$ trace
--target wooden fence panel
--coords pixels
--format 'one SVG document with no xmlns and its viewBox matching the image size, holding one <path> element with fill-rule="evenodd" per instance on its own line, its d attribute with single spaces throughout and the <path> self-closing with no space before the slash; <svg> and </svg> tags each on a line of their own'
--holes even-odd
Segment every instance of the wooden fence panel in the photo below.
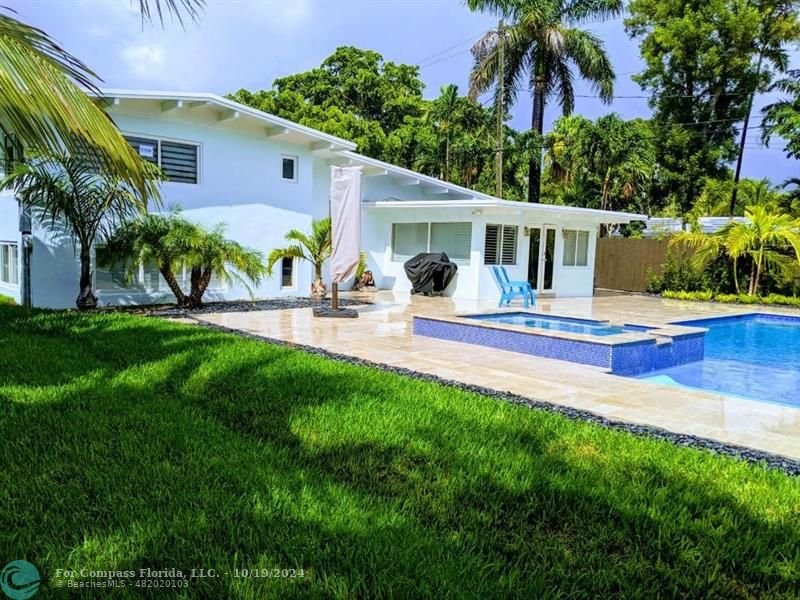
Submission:
<svg viewBox="0 0 800 600">
<path fill-rule="evenodd" d="M 595 287 L 615 290 L 636 291 L 640 292 L 646 290 L 648 278 L 648 273 L 662 274 L 667 251 L 668 239 L 637 239 L 610 237 L 604 237 L 597 240 L 595 268 Z"/>
</svg>

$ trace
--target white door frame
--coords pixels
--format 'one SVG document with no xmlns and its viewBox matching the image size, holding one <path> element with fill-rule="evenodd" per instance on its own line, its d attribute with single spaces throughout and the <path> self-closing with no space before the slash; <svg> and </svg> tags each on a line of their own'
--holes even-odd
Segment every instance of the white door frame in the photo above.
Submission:
<svg viewBox="0 0 800 600">
<path fill-rule="evenodd" d="M 556 267 L 555 260 L 558 230 L 557 226 L 549 224 L 539 224 L 528 226 L 529 231 L 539 230 L 539 245 L 536 257 L 528 256 L 529 264 L 531 260 L 538 260 L 537 279 L 537 287 L 536 292 L 540 294 L 547 293 L 553 293 L 555 288 Z M 552 266 L 552 274 L 551 285 L 548 289 L 544 287 L 545 283 L 546 248 L 548 231 L 553 231 Z"/>
</svg>

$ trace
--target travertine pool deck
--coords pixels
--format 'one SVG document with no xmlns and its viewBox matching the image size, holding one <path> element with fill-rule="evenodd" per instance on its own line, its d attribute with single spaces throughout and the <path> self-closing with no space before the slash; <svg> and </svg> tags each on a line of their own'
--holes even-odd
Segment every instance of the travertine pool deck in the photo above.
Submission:
<svg viewBox="0 0 800 600">
<path fill-rule="evenodd" d="M 730 397 L 717 393 L 682 389 L 611 375 L 598 368 L 462 343 L 412 335 L 413 315 L 441 317 L 497 311 L 495 303 L 480 303 L 442 298 L 411 297 L 407 295 L 379 292 L 365 297 L 374 303 L 357 308 L 359 319 L 315 319 L 308 308 L 287 310 L 196 315 L 198 320 L 262 336 L 315 347 L 372 361 L 406 368 L 466 383 L 510 392 L 535 399 L 589 411 L 616 420 L 648 425 L 766 451 L 800 460 L 800 409 L 781 405 Z M 534 311 L 576 317 L 648 325 L 663 325 L 669 322 L 695 318 L 755 312 L 797 313 L 772 308 L 687 302 L 632 295 L 612 295 L 603 297 L 572 299 L 540 299 Z"/>
</svg>

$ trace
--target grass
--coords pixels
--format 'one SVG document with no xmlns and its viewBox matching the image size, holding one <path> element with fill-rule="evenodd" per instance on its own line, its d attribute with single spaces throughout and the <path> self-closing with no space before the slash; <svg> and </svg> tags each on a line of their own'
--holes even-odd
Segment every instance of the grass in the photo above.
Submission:
<svg viewBox="0 0 800 600">
<path fill-rule="evenodd" d="M 440 386 L 192 326 L 122 314 L 85 315 L 73 312 L 29 312 L 13 306 L 0 311 L 0 561 L 25 558 L 43 573 L 44 596 L 58 594 L 56 569 L 216 569 L 219 577 L 193 580 L 175 595 L 225 598 L 390 596 L 647 597 L 797 597 L 800 574 L 800 480 L 753 465 L 540 412 Z M 303 568 L 303 578 L 232 578 L 234 568 Z M 138 596 L 144 590 L 126 587 L 114 596 Z"/>
</svg>

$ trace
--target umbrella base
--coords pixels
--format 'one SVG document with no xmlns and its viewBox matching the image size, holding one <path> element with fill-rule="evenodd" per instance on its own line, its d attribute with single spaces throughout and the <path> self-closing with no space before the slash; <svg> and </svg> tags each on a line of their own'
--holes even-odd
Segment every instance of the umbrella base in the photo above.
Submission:
<svg viewBox="0 0 800 600">
<path fill-rule="evenodd" d="M 343 308 L 335 309 L 327 307 L 315 307 L 313 310 L 313 316 L 327 318 L 357 318 L 358 314 L 355 310 Z"/>
</svg>

